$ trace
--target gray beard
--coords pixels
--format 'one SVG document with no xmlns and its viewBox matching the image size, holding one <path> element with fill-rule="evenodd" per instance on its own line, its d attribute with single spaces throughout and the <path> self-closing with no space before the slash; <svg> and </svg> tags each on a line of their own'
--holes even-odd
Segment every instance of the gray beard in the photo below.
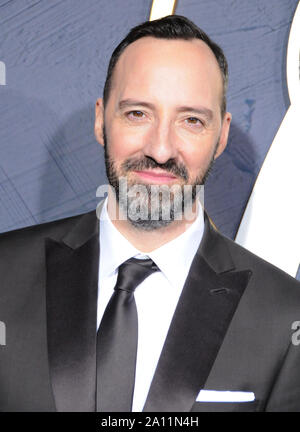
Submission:
<svg viewBox="0 0 300 432">
<path fill-rule="evenodd" d="M 182 187 L 178 185 L 178 190 L 174 192 L 165 185 L 156 186 L 147 184 L 148 185 L 143 185 L 142 192 L 139 187 L 139 195 L 138 197 L 133 193 L 135 188 L 129 189 L 128 195 L 122 194 L 119 195 L 118 203 L 119 207 L 123 214 L 126 214 L 128 219 L 132 225 L 136 228 L 146 231 L 156 230 L 169 225 L 175 220 L 181 220 L 183 215 L 184 210 L 183 205 L 187 208 L 191 208 L 195 199 L 190 192 L 188 195 L 187 193 L 184 200 L 182 196 Z"/>
<path fill-rule="evenodd" d="M 103 130 L 105 163 L 107 178 L 115 193 L 116 202 L 118 203 L 119 209 L 132 226 L 142 231 L 152 231 L 166 227 L 176 220 L 182 220 L 185 209 L 191 209 L 200 189 L 204 184 L 213 167 L 214 161 L 214 156 L 218 146 L 216 145 L 215 150 L 208 167 L 203 175 L 196 178 L 195 182 L 191 185 L 186 184 L 182 186 L 177 184 L 170 186 L 166 185 L 132 184 L 126 185 L 126 189 L 121 182 L 122 177 L 118 175 L 115 165 L 108 153 L 108 145 L 105 130 Z M 187 171 L 184 166 L 177 166 L 174 161 L 169 161 L 165 164 L 158 164 L 152 159 L 146 158 L 142 161 L 126 161 L 121 165 L 124 172 L 124 179 L 126 179 L 126 173 L 133 169 L 154 168 L 159 167 L 175 174 L 182 178 L 187 182 L 188 176 Z"/>
</svg>

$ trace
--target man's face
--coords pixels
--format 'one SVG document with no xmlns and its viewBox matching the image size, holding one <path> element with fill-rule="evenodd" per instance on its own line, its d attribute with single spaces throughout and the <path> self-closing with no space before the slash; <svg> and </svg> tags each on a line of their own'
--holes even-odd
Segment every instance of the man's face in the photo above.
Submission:
<svg viewBox="0 0 300 432">
<path fill-rule="evenodd" d="M 101 99 L 97 100 L 95 131 L 98 141 L 105 146 L 107 172 L 109 180 L 114 186 L 118 178 L 126 177 L 129 186 L 136 184 L 146 185 L 149 190 L 150 185 L 191 185 L 202 184 L 212 161 L 221 154 L 226 145 L 231 117 L 228 112 L 221 119 L 222 79 L 220 70 L 214 55 L 207 45 L 196 39 L 190 41 L 157 39 L 150 37 L 145 37 L 129 45 L 121 55 L 114 71 L 109 98 L 104 112 Z"/>
</svg>

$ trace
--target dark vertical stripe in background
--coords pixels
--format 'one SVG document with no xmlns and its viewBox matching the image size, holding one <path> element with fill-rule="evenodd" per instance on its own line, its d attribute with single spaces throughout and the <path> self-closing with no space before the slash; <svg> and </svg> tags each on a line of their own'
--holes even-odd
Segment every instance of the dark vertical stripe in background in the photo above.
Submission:
<svg viewBox="0 0 300 432">
<path fill-rule="evenodd" d="M 296 278 L 296 279 L 300 281 L 300 263 L 297 271 Z"/>
</svg>

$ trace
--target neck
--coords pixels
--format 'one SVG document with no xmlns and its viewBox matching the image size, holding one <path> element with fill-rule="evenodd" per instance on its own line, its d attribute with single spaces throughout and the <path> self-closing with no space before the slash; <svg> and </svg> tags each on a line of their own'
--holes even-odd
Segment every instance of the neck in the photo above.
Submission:
<svg viewBox="0 0 300 432">
<path fill-rule="evenodd" d="M 116 217 L 121 214 L 121 211 L 113 196 L 109 194 L 108 197 L 108 203 L 107 210 L 111 221 L 123 236 L 135 247 L 142 252 L 148 253 L 158 248 L 164 244 L 174 239 L 186 231 L 196 218 L 199 210 L 197 201 L 196 199 L 192 206 L 192 212 L 186 219 L 184 214 L 182 220 L 175 220 L 166 226 L 148 231 L 133 226 L 127 218 L 123 217 Z"/>
</svg>

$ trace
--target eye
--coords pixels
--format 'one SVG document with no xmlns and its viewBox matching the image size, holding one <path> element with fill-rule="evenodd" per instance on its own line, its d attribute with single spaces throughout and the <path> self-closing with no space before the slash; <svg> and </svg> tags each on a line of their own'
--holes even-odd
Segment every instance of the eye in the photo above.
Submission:
<svg viewBox="0 0 300 432">
<path fill-rule="evenodd" d="M 199 119 L 195 117 L 189 117 L 185 120 L 186 122 L 187 123 L 192 126 L 203 126 L 203 122 Z"/>
<path fill-rule="evenodd" d="M 144 113 L 142 111 L 136 110 L 132 110 L 134 111 L 130 111 L 126 113 L 127 117 L 130 119 L 136 120 L 143 119 L 144 117 Z"/>
</svg>

